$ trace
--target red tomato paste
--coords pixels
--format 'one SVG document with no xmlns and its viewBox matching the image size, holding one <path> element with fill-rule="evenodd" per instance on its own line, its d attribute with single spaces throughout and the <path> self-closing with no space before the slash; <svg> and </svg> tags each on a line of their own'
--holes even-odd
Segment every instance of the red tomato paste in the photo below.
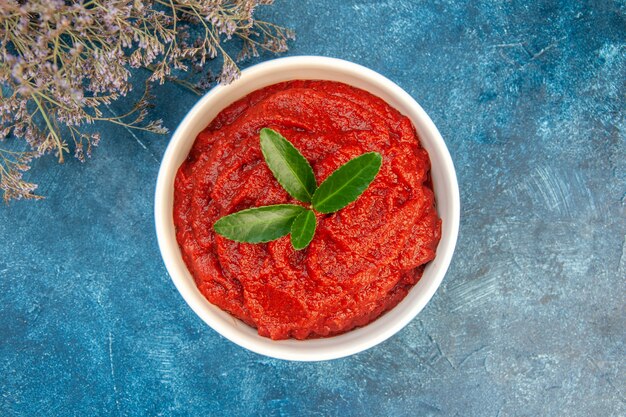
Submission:
<svg viewBox="0 0 626 417">
<path fill-rule="evenodd" d="M 257 329 L 259 334 L 273 339 L 326 337 L 339 334 L 369 323 L 399 303 L 421 276 L 425 264 L 434 258 L 441 228 L 429 175 L 430 162 L 409 119 L 371 93 L 337 82 L 300 80 L 275 84 L 256 91 L 228 106 L 198 136 L 188 157 L 178 171 L 175 182 L 174 219 L 178 242 L 185 262 L 199 289 L 210 302 Z M 353 203 L 336 213 L 317 216 L 318 227 L 311 244 L 304 250 L 294 251 L 288 236 L 263 244 L 237 243 L 216 234 L 211 227 L 221 217 L 247 208 L 284 203 L 299 204 L 286 193 L 273 176 L 260 153 L 259 130 L 266 127 L 276 130 L 294 144 L 311 164 L 319 184 L 333 171 L 354 157 L 375 150 L 384 156 L 381 171 L 366 191 Z"/>
</svg>

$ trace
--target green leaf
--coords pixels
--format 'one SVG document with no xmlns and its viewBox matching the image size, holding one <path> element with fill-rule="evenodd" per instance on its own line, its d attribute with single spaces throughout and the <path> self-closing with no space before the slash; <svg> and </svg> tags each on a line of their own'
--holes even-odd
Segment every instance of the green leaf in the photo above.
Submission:
<svg viewBox="0 0 626 417">
<path fill-rule="evenodd" d="M 320 213 L 330 213 L 338 211 L 354 201 L 363 193 L 374 179 L 378 173 L 382 164 L 382 156 L 376 152 L 370 152 L 362 155 L 351 160 L 332 173 L 319 187 L 314 194 L 312 200 L 313 208 Z"/>
<path fill-rule="evenodd" d="M 262 243 L 277 239 L 288 234 L 295 218 L 306 209 L 300 206 L 285 204 L 258 207 L 240 211 L 221 218 L 213 225 L 215 232 L 229 239 L 240 242 L 257 243 Z"/>
<path fill-rule="evenodd" d="M 310 210 L 305 210 L 296 217 L 291 226 L 291 241 L 294 249 L 299 250 L 304 249 L 312 240 L 315 233 L 316 225 L 316 218 L 314 212 Z"/>
<path fill-rule="evenodd" d="M 260 141 L 261 149 L 267 164 L 277 180 L 288 193 L 295 198 L 303 202 L 311 202 L 312 197 L 316 189 L 316 181 L 312 168 L 308 162 L 304 157 L 290 142 L 277 132 L 271 129 L 263 128 L 260 132 Z"/>
</svg>

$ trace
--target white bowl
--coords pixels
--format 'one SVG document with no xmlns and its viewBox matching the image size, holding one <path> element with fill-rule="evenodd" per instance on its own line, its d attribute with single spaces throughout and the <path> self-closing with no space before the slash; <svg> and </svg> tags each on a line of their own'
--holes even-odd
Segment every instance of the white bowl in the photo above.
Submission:
<svg viewBox="0 0 626 417">
<path fill-rule="evenodd" d="M 460 211 L 458 184 L 453 164 L 445 143 L 431 119 L 414 99 L 396 84 L 378 73 L 359 65 L 339 59 L 313 56 L 300 56 L 277 59 L 259 64 L 242 71 L 240 78 L 232 84 L 213 88 L 188 113 L 174 133 L 165 153 L 160 167 L 155 194 L 155 217 L 157 237 L 162 257 L 175 285 L 187 303 L 201 319 L 223 336 L 235 343 L 257 353 L 280 359 L 303 361 L 329 360 L 354 354 L 379 344 L 403 328 L 422 310 L 439 286 L 450 263 L 457 239 Z M 300 341 L 296 340 L 275 341 L 258 335 L 257 331 L 207 301 L 198 289 L 182 258 L 176 238 L 173 217 L 174 180 L 178 169 L 187 156 L 196 137 L 222 109 L 253 91 L 271 84 L 294 79 L 317 79 L 338 81 L 366 90 L 382 99 L 411 119 L 418 133 L 422 144 L 429 154 L 432 166 L 431 172 L 439 215 L 442 220 L 442 234 L 435 259 L 427 265 L 420 280 L 397 306 L 368 325 L 334 337 Z"/>
</svg>

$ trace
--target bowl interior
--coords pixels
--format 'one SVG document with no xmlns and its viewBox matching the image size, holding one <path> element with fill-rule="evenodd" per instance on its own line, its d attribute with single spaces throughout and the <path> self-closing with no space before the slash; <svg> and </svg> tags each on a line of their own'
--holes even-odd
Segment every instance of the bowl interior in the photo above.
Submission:
<svg viewBox="0 0 626 417">
<path fill-rule="evenodd" d="M 454 168 L 446 146 L 433 123 L 420 106 L 403 90 L 391 81 L 367 68 L 342 60 L 319 57 L 290 57 L 266 62 L 244 70 L 240 79 L 230 85 L 215 87 L 194 106 L 175 132 L 164 156 L 159 173 L 155 198 L 155 216 L 158 241 L 165 264 L 178 290 L 192 309 L 211 327 L 233 342 L 258 353 L 281 359 L 309 361 L 333 359 L 356 353 L 380 343 L 404 327 L 428 302 L 438 287 L 449 265 L 457 238 L 459 219 L 459 194 Z M 432 166 L 431 170 L 438 212 L 442 220 L 442 236 L 435 259 L 426 266 L 423 276 L 400 304 L 368 325 L 335 337 L 301 341 L 293 340 L 275 341 L 259 336 L 255 330 L 207 301 L 197 288 L 183 261 L 176 239 L 173 221 L 173 185 L 177 170 L 186 157 L 196 137 L 220 111 L 236 100 L 264 86 L 293 79 L 320 79 L 343 82 L 365 90 L 381 98 L 412 120 L 423 146 L 429 153 Z"/>
</svg>

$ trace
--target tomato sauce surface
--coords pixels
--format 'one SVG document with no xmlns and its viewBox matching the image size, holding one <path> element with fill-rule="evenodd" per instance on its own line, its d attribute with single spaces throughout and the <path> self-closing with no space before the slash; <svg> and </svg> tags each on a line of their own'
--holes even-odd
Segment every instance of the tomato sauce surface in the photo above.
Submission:
<svg viewBox="0 0 626 417">
<path fill-rule="evenodd" d="M 177 238 L 184 260 L 200 291 L 210 302 L 257 329 L 259 334 L 274 339 L 328 337 L 368 324 L 399 303 L 421 276 L 425 265 L 434 258 L 441 231 L 429 174 L 430 162 L 410 121 L 381 99 L 365 91 L 338 82 L 305 80 L 275 84 L 256 91 L 228 106 L 197 137 L 188 157 L 179 169 L 175 180 L 174 217 Z M 267 166 L 260 151 L 259 130 L 265 127 L 276 130 L 294 144 L 311 164 L 319 184 L 336 169 L 351 159 L 366 152 L 377 151 L 384 157 L 381 171 L 366 191 L 353 203 L 336 213 L 317 216 L 318 227 L 311 244 L 303 250 L 294 251 L 288 236 L 263 244 L 238 243 L 216 234 L 211 227 L 219 218 L 246 208 L 283 203 L 297 203 L 278 183 Z"/>
</svg>

